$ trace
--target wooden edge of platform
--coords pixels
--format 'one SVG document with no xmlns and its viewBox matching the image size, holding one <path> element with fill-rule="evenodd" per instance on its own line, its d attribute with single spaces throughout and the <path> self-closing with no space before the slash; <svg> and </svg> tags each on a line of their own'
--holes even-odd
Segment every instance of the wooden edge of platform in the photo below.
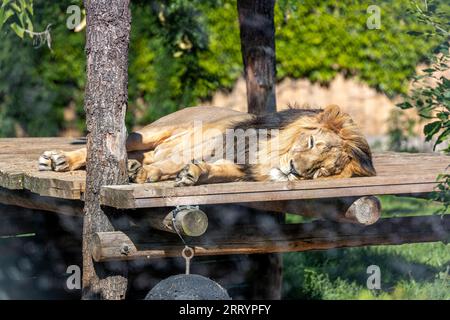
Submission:
<svg viewBox="0 0 450 320">
<path fill-rule="evenodd" d="M 300 200 L 305 200 L 346 197 L 360 197 L 364 196 L 393 194 L 398 195 L 403 195 L 430 193 L 434 191 L 437 185 L 436 178 L 436 177 L 416 183 L 404 183 L 371 185 L 367 183 L 363 185 L 337 186 L 333 188 L 312 188 L 302 187 L 294 188 L 278 190 L 268 189 L 264 190 L 240 189 L 233 186 L 228 186 L 228 194 L 222 191 L 226 189 L 219 190 L 222 192 L 214 193 L 215 189 L 208 193 L 196 193 L 197 189 L 191 189 L 187 195 L 186 188 L 197 188 L 195 187 L 186 187 L 180 188 L 180 193 L 178 190 L 172 191 L 173 195 L 163 195 L 155 196 L 154 191 L 150 189 L 148 195 L 141 191 L 137 197 L 133 186 L 107 186 L 102 188 L 101 195 L 101 201 L 103 205 L 123 209 L 159 207 L 186 205 L 195 205 L 250 202 L 273 201 Z"/>
</svg>

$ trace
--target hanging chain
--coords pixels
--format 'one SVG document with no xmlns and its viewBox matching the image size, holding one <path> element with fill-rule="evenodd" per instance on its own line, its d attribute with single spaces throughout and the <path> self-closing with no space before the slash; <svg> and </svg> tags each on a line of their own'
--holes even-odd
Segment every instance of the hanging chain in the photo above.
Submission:
<svg viewBox="0 0 450 320">
<path fill-rule="evenodd" d="M 191 260 L 194 256 L 194 252 L 193 248 L 189 246 L 183 237 L 176 224 L 176 216 L 181 210 L 190 209 L 199 209 L 198 206 L 178 206 L 173 210 L 172 211 L 172 224 L 175 231 L 185 246 L 183 250 L 182 251 L 182 256 L 185 260 L 186 267 L 185 272 L 186 275 L 190 274 L 190 262 Z"/>
</svg>

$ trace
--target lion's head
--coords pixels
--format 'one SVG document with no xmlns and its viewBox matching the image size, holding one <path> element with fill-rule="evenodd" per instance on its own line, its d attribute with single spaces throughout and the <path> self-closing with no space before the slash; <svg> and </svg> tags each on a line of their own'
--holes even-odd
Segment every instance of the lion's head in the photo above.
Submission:
<svg viewBox="0 0 450 320">
<path fill-rule="evenodd" d="M 276 180 L 287 180 L 314 179 L 322 177 L 341 177 L 372 176 L 376 174 L 372 161 L 371 151 L 366 140 L 348 114 L 341 112 L 338 106 L 332 105 L 327 107 L 319 113 L 305 117 L 301 117 L 284 128 L 281 133 L 281 139 L 286 143 L 285 152 L 281 155 L 279 167 L 270 171 L 271 179 Z"/>
</svg>

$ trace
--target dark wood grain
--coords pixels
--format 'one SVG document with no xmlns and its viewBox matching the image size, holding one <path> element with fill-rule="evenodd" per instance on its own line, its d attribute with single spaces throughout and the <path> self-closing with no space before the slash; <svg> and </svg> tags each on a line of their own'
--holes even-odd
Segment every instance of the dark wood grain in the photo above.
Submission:
<svg viewBox="0 0 450 320">
<path fill-rule="evenodd" d="M 235 226 L 231 229 L 211 230 L 201 237 L 190 239 L 189 244 L 194 248 L 196 256 L 207 255 L 267 253 L 274 252 L 288 252 L 374 245 L 390 245 L 406 243 L 448 241 L 450 237 L 450 216 L 433 216 L 390 218 L 382 219 L 376 224 L 369 226 L 363 226 L 352 224 L 333 223 L 324 221 L 300 224 L 288 224 L 267 228 L 252 226 Z M 103 232 L 95 235 L 93 256 L 96 261 L 129 260 L 140 258 L 155 258 L 179 256 L 183 246 L 176 236 L 171 237 L 131 231 L 126 233 L 120 232 Z"/>
</svg>

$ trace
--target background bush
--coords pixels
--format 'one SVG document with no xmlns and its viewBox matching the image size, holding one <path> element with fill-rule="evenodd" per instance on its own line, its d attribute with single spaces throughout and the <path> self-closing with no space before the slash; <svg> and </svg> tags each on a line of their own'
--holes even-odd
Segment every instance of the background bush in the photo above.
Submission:
<svg viewBox="0 0 450 320">
<path fill-rule="evenodd" d="M 219 89 L 228 90 L 242 73 L 242 62 L 235 0 L 189 1 L 153 1 L 132 1 L 133 16 L 130 55 L 130 96 L 127 122 L 129 126 L 145 124 L 179 108 L 198 104 Z M 407 0 L 377 2 L 381 9 L 381 30 L 369 30 L 366 26 L 370 1 L 357 1 L 279 0 L 276 6 L 276 36 L 278 80 L 285 77 L 306 78 L 325 85 L 339 73 L 357 78 L 391 96 L 406 92 L 408 80 L 413 76 L 417 64 L 438 45 L 436 41 L 415 37 L 413 33 L 424 32 L 430 27 L 420 23 L 406 10 L 411 3 Z M 52 136 L 67 128 L 84 129 L 83 100 L 85 77 L 84 32 L 74 33 L 66 28 L 66 9 L 71 4 L 81 5 L 81 1 L 62 0 L 57 2 L 34 0 L 34 30 L 43 30 L 52 22 L 52 51 L 45 47 L 35 49 L 30 40 L 21 41 L 9 27 L 1 30 L 0 65 L 0 136 L 13 136 L 19 133 L 32 136 Z M 76 120 L 64 118 L 64 110 L 71 105 L 77 115 Z M 437 9 L 443 12 L 450 12 L 450 6 L 444 1 L 436 1 Z"/>
</svg>

